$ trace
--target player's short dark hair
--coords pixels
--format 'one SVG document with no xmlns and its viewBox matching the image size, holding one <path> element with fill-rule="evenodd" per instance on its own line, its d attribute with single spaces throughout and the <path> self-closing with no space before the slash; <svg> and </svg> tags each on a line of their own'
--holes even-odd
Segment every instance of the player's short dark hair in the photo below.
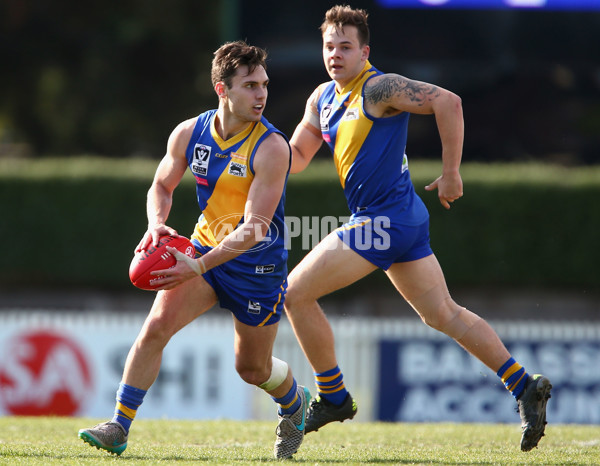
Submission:
<svg viewBox="0 0 600 466">
<path fill-rule="evenodd" d="M 358 37 L 360 45 L 369 45 L 370 37 L 370 33 L 368 23 L 368 14 L 365 10 L 359 9 L 354 9 L 347 5 L 338 5 L 333 7 L 326 12 L 324 21 L 320 27 L 322 35 L 328 27 L 332 26 L 343 31 L 344 26 L 350 25 L 356 27 L 358 31 Z"/>
<path fill-rule="evenodd" d="M 211 70 L 211 78 L 213 86 L 220 81 L 224 82 L 229 89 L 231 86 L 231 81 L 238 68 L 245 65 L 248 67 L 248 74 L 252 73 L 258 66 L 262 66 L 266 70 L 266 63 L 267 51 L 258 47 L 248 45 L 245 41 L 239 41 L 227 42 L 215 51 Z"/>
</svg>

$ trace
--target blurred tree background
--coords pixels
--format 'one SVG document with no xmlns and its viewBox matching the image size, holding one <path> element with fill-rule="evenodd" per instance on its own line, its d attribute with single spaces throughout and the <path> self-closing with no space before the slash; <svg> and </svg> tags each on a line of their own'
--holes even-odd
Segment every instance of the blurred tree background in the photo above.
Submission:
<svg viewBox="0 0 600 466">
<path fill-rule="evenodd" d="M 72 2 L 64 0 L 1 0 L 0 15 L 0 156 L 32 156 L 96 154 L 119 157 L 140 155 L 159 158 L 163 154 L 168 134 L 177 123 L 217 104 L 210 82 L 210 65 L 213 51 L 226 40 L 245 39 L 270 51 L 268 72 L 272 81 L 266 117 L 290 135 L 302 114 L 305 100 L 317 84 L 328 79 L 322 66 L 319 27 L 326 9 L 338 2 L 310 0 L 299 1 L 183 0 L 137 0 Z M 466 124 L 465 160 L 507 160 L 540 159 L 567 164 L 600 163 L 600 12 L 583 12 L 514 10 L 385 10 L 373 1 L 352 1 L 352 6 L 365 8 L 370 12 L 372 63 L 383 70 L 434 83 L 457 92 L 463 99 Z M 408 151 L 414 157 L 439 157 L 439 142 L 433 118 L 414 117 Z"/>
</svg>

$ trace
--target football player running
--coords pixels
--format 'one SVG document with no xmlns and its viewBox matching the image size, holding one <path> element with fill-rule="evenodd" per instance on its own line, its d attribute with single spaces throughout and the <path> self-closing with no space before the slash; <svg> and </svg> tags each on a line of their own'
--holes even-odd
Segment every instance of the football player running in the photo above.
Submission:
<svg viewBox="0 0 600 466">
<path fill-rule="evenodd" d="M 324 65 L 332 80 L 318 86 L 307 101 L 305 112 L 291 139 L 293 157 L 291 173 L 297 173 L 307 166 L 324 141 L 330 147 L 351 215 L 349 222 L 326 236 L 291 272 L 285 308 L 299 342 L 313 368 L 318 394 L 309 407 L 306 432 L 315 431 L 330 422 L 354 418 L 357 411 L 356 403 L 346 389 L 335 353 L 333 332 L 317 301 L 320 297 L 356 282 L 378 268 L 383 269 L 394 286 L 427 325 L 447 335 L 496 373 L 517 401 L 522 423 L 521 450 L 528 451 L 535 447 L 544 433 L 546 421 L 546 403 L 550 395 L 551 384 L 545 376 L 530 375 L 512 357 L 494 330 L 484 319 L 453 301 L 449 293 L 441 267 L 430 247 L 428 211 L 412 186 L 405 152 L 409 114 L 434 114 L 442 145 L 442 173 L 425 190 L 436 191 L 442 206 L 447 209 L 463 195 L 463 185 L 459 170 L 462 154 L 464 129 L 461 99 L 453 93 L 435 85 L 381 72 L 369 62 L 369 30 L 366 11 L 345 6 L 336 6 L 327 11 L 321 27 Z"/>
</svg>

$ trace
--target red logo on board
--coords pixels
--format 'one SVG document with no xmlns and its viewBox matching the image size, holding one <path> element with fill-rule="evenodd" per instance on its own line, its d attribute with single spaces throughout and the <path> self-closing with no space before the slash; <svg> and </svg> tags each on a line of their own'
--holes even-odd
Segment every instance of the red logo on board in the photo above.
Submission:
<svg viewBox="0 0 600 466">
<path fill-rule="evenodd" d="M 77 414 L 82 407 L 84 400 L 91 396 L 92 383 L 89 365 L 80 347 L 70 338 L 53 331 L 35 331 L 18 335 L 9 340 L 0 354 L 0 400 L 6 412 L 15 415 L 40 416 L 52 415 L 61 416 L 71 416 Z"/>
</svg>

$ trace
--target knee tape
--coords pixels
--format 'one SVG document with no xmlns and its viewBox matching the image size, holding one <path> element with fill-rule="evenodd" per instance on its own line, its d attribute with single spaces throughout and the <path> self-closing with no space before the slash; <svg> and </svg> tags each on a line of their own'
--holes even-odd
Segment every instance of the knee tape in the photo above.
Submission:
<svg viewBox="0 0 600 466">
<path fill-rule="evenodd" d="M 264 390 L 270 391 L 278 387 L 284 382 L 287 377 L 288 372 L 289 368 L 286 362 L 272 356 L 272 367 L 271 374 L 268 380 L 260 385 L 258 387 Z"/>
</svg>

